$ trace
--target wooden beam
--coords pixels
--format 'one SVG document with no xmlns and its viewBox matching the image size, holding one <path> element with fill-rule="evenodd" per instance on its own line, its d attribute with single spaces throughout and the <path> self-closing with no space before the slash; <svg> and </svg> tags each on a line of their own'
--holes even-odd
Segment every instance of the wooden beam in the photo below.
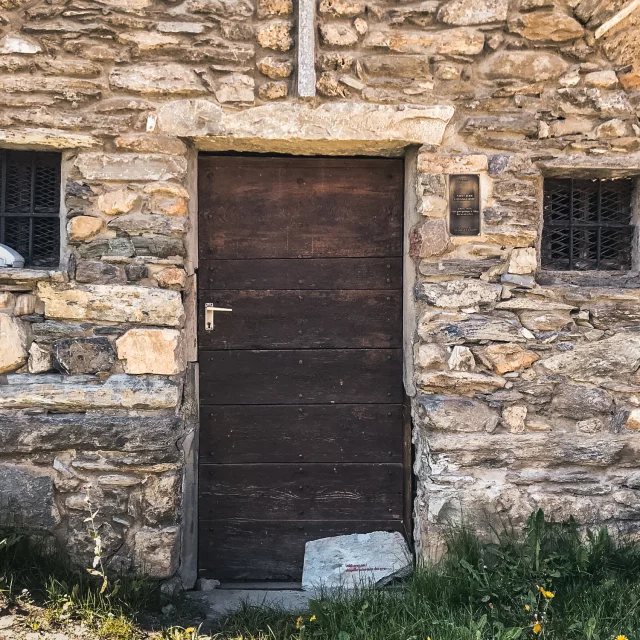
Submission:
<svg viewBox="0 0 640 640">
<path fill-rule="evenodd" d="M 640 8 L 640 0 L 632 0 L 626 7 L 621 10 L 597 29 L 595 33 L 595 38 L 598 39 L 600 38 L 630 15 L 637 9 Z"/>
</svg>

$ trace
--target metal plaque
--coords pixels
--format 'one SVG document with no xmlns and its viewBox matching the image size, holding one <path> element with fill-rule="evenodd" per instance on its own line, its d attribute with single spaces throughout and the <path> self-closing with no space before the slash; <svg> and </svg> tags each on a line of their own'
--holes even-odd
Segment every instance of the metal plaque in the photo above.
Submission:
<svg viewBox="0 0 640 640">
<path fill-rule="evenodd" d="M 472 236 L 480 234 L 480 183 L 478 175 L 469 174 L 465 175 L 451 175 L 449 184 L 450 196 L 450 222 L 449 226 L 450 234 L 454 236 Z"/>
</svg>

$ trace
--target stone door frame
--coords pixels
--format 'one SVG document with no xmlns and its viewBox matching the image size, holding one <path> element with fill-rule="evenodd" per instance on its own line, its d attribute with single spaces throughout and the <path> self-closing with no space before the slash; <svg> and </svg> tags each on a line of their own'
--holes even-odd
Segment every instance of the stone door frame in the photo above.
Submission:
<svg viewBox="0 0 640 640">
<path fill-rule="evenodd" d="M 394 141 L 393 149 L 377 149 L 369 141 L 363 150 L 362 141 L 344 140 L 334 146 L 323 144 L 314 152 L 314 145 L 306 146 L 304 156 L 359 156 L 404 157 L 403 322 L 403 383 L 406 396 L 411 397 L 415 394 L 413 348 L 417 327 L 417 312 L 415 299 L 412 294 L 416 279 L 416 266 L 409 254 L 410 231 L 421 218 L 417 208 L 417 161 L 420 146 L 414 141 Z M 236 144 L 214 138 L 193 138 L 189 155 L 187 183 L 190 195 L 188 249 L 190 283 L 185 296 L 186 316 L 185 330 L 189 352 L 188 386 L 194 394 L 190 402 L 197 414 L 199 403 L 197 349 L 197 290 L 194 271 L 198 266 L 198 200 L 197 193 L 199 152 L 210 151 L 212 146 L 223 146 L 218 151 L 247 152 L 242 140 Z M 198 575 L 198 468 L 199 416 L 194 422 L 183 444 L 185 462 L 182 509 L 182 539 L 180 575 L 185 587 L 190 588 L 195 585 Z M 259 143 L 260 153 L 275 154 L 283 152 L 283 147 L 289 149 L 290 141 L 261 139 Z M 412 477 L 412 460 L 405 459 L 405 467 Z M 404 455 L 411 457 L 410 439 Z M 404 499 L 413 500 L 410 492 Z M 252 147 L 258 146 L 253 139 Z"/>
</svg>

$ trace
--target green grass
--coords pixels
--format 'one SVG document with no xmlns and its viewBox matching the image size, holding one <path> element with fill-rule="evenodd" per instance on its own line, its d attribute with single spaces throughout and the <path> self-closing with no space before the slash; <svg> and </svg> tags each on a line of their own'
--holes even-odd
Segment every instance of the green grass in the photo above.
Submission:
<svg viewBox="0 0 640 640">
<path fill-rule="evenodd" d="M 121 576 L 110 577 L 106 590 L 101 591 L 102 580 L 90 575 L 85 569 L 73 565 L 60 550 L 50 536 L 17 528 L 0 529 L 0 613 L 16 612 L 24 617 L 26 627 L 35 630 L 46 628 L 57 628 L 72 622 L 83 622 L 100 637 L 116 640 L 133 640 L 140 635 L 134 623 L 139 612 L 157 608 L 158 598 L 158 587 L 144 579 Z"/>
<path fill-rule="evenodd" d="M 173 640 L 195 640 L 199 638 L 257 640 L 451 640 L 615 640 L 619 636 L 640 640 L 640 544 L 611 538 L 606 529 L 586 533 L 574 521 L 556 525 L 545 521 L 542 512 L 532 515 L 522 539 L 507 534 L 496 537 L 497 543 L 483 543 L 466 530 L 450 531 L 446 556 L 437 566 L 421 566 L 405 581 L 386 589 L 363 589 L 351 594 L 340 593 L 319 597 L 301 617 L 272 610 L 247 607 L 222 621 L 211 636 L 201 636 L 196 625 L 168 627 L 154 634 L 140 624 L 141 616 L 160 605 L 157 584 L 125 577 L 110 577 L 107 589 L 101 593 L 102 580 L 62 559 L 50 539 L 19 532 L 0 535 L 0 615 L 7 611 L 22 614 L 26 628 L 61 628 L 80 620 L 102 640 L 135 640 L 140 637 Z M 40 605 L 30 613 L 30 602 Z"/>
<path fill-rule="evenodd" d="M 622 634 L 631 640 L 640 639 L 640 548 L 637 544 L 613 541 L 606 529 L 583 535 L 575 522 L 550 525 L 540 512 L 531 517 L 524 541 L 505 535 L 496 544 L 482 544 L 466 531 L 452 532 L 447 542 L 447 557 L 437 566 L 419 568 L 406 582 L 394 589 L 364 589 L 350 597 L 340 594 L 319 598 L 304 615 L 297 629 L 296 617 L 276 612 L 247 608 L 223 621 L 216 637 L 220 640 L 233 638 L 287 640 L 309 638 L 340 640 L 465 640 L 510 640 L 534 638 L 549 640 L 611 640 Z M 538 588 L 553 593 L 553 597 L 545 597 Z"/>
</svg>

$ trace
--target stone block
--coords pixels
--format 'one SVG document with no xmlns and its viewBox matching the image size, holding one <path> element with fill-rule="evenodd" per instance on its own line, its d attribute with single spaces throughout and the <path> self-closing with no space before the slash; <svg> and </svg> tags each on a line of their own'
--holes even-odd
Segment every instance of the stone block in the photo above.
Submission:
<svg viewBox="0 0 640 640">
<path fill-rule="evenodd" d="M 441 369 L 446 363 L 449 355 L 446 348 L 437 344 L 421 344 L 414 347 L 414 358 L 416 367 L 423 369 Z"/>
<path fill-rule="evenodd" d="M 255 89 L 255 83 L 253 78 L 247 75 L 234 73 L 216 80 L 214 92 L 219 103 L 234 103 L 253 104 L 255 99 L 254 93 Z"/>
<path fill-rule="evenodd" d="M 435 313 L 424 313 L 419 321 L 418 332 L 420 337 L 425 341 L 451 345 L 469 342 L 479 342 L 485 340 L 500 342 L 525 342 L 520 331 L 520 324 L 516 317 L 492 317 L 479 314 Z"/>
<path fill-rule="evenodd" d="M 439 21 L 447 24 L 463 26 L 489 24 L 506 21 L 507 17 L 509 0 L 448 0 L 439 10 L 437 16 Z"/>
<path fill-rule="evenodd" d="M 534 273 L 537 269 L 537 253 L 535 248 L 517 248 L 512 250 L 509 260 L 508 273 L 523 275 Z"/>
<path fill-rule="evenodd" d="M 0 55 L 9 55 L 13 54 L 28 55 L 33 55 L 42 52 L 42 48 L 39 43 L 32 39 L 27 37 L 9 33 L 0 40 Z"/>
<path fill-rule="evenodd" d="M 427 174 L 448 174 L 471 173 L 479 173 L 488 171 L 488 156 L 481 154 L 457 155 L 451 156 L 423 153 L 418 156 L 418 171 Z"/>
<path fill-rule="evenodd" d="M 15 465 L 4 463 L 0 468 L 0 509 L 3 515 L 3 524 L 9 524 L 13 522 L 21 527 L 51 531 L 55 525 L 58 517 L 54 504 L 52 478 L 40 469 L 26 465 Z"/>
<path fill-rule="evenodd" d="M 572 319 L 568 311 L 564 310 L 560 310 L 548 309 L 549 310 L 528 311 L 530 310 L 522 311 L 519 315 L 521 323 L 524 327 L 532 331 L 553 331 L 561 329 L 571 323 Z"/>
<path fill-rule="evenodd" d="M 481 53 L 484 47 L 485 37 L 483 33 L 477 30 L 468 28 L 456 28 L 443 31 L 413 31 L 398 29 L 377 28 L 369 31 L 363 43 L 365 47 L 375 49 L 384 49 L 398 53 L 452 55 L 477 55 Z"/>
<path fill-rule="evenodd" d="M 624 426 L 626 429 L 636 431 L 640 430 L 640 409 L 634 409 L 629 412 L 629 414 Z M 640 475 L 637 474 L 638 478 L 634 484 L 638 485 L 634 488 L 640 488 Z"/>
<path fill-rule="evenodd" d="M 83 284 L 124 284 L 127 280 L 124 267 L 120 265 L 97 260 L 79 260 L 76 266 L 75 277 L 76 282 Z"/>
<path fill-rule="evenodd" d="M 528 368 L 540 358 L 536 353 L 523 349 L 519 344 L 504 343 L 487 346 L 482 352 L 483 358 L 489 361 L 496 373 L 503 374 Z"/>
<path fill-rule="evenodd" d="M 70 242 L 82 242 L 91 239 L 100 233 L 104 226 L 103 221 L 96 217 L 80 215 L 73 218 L 67 223 L 67 231 Z"/>
<path fill-rule="evenodd" d="M 502 422 L 509 431 L 514 434 L 520 434 L 525 432 L 525 421 L 528 411 L 526 406 L 518 405 L 514 406 L 509 406 L 504 408 L 502 412 Z"/>
<path fill-rule="evenodd" d="M 75 165 L 85 179 L 99 181 L 122 181 L 127 182 L 181 179 L 185 176 L 187 167 L 185 158 L 160 154 L 134 154 L 82 153 L 76 158 Z"/>
<path fill-rule="evenodd" d="M 276 51 L 285 52 L 290 50 L 294 45 L 294 41 L 291 34 L 293 27 L 292 23 L 287 21 L 282 21 L 276 20 L 258 28 L 256 32 L 256 38 L 259 44 L 262 48 L 271 49 Z"/>
<path fill-rule="evenodd" d="M 612 414 L 616 408 L 612 397 L 605 391 L 596 387 L 581 385 L 564 384 L 559 386 L 553 398 L 551 406 L 554 413 L 564 417 L 580 420 L 586 420 L 595 417 L 599 414 Z"/>
<path fill-rule="evenodd" d="M 28 454 L 75 449 L 79 451 L 94 451 L 102 449 L 125 453 L 138 452 L 148 456 L 162 454 L 164 462 L 176 462 L 179 454 L 175 444 L 182 434 L 183 427 L 181 419 L 172 415 L 153 415 L 119 416 L 100 414 L 73 413 L 67 414 L 27 415 L 8 412 L 0 415 L 0 440 L 5 454 Z M 36 376 L 30 378 L 35 382 Z"/>
<path fill-rule="evenodd" d="M 259 87 L 258 94 L 260 99 L 265 101 L 282 99 L 288 97 L 288 84 L 285 82 L 266 82 Z"/>
<path fill-rule="evenodd" d="M 41 303 L 34 294 L 22 294 L 15 297 L 15 306 L 13 312 L 15 316 L 22 316 L 42 313 L 43 311 Z"/>
<path fill-rule="evenodd" d="M 321 38 L 326 45 L 339 47 L 342 46 L 348 47 L 357 43 L 359 39 L 357 31 L 347 22 L 327 22 L 321 24 L 319 28 Z"/>
<path fill-rule="evenodd" d="M 293 65 L 289 60 L 276 58 L 271 56 L 269 56 L 260 60 L 257 64 L 258 70 L 264 75 L 274 80 L 287 78 L 293 73 Z"/>
<path fill-rule="evenodd" d="M 258 0 L 257 13 L 257 17 L 261 19 L 263 18 L 275 16 L 289 15 L 293 13 L 293 0 Z"/>
<path fill-rule="evenodd" d="M 495 53 L 486 58 L 480 66 L 480 70 L 490 79 L 510 79 L 528 82 L 541 82 L 557 78 L 565 73 L 570 65 L 559 55 L 550 52 L 536 51 L 525 51 L 503 50 Z"/>
<path fill-rule="evenodd" d="M 581 38 L 584 33 L 584 29 L 580 23 L 562 10 L 558 9 L 544 10 L 527 13 L 519 14 L 510 19 L 508 24 L 510 32 L 515 32 L 527 39 L 536 42 L 565 42 Z"/>
<path fill-rule="evenodd" d="M 458 345 L 453 347 L 447 364 L 449 369 L 453 371 L 474 371 L 476 367 L 476 364 L 474 356 L 471 350 L 467 347 Z"/>
<path fill-rule="evenodd" d="M 180 268 L 171 267 L 162 269 L 158 272 L 153 274 L 157 281 L 159 286 L 164 289 L 170 289 L 178 291 L 183 290 L 186 284 L 186 272 Z"/>
<path fill-rule="evenodd" d="M 419 373 L 416 377 L 416 383 L 422 390 L 440 393 L 472 394 L 477 393 L 488 393 L 505 387 L 507 381 L 502 378 L 494 375 L 479 373 L 475 373 L 464 371 L 426 371 Z"/>
<path fill-rule="evenodd" d="M 416 286 L 416 299 L 424 300 L 430 305 L 442 308 L 454 308 L 473 307 L 477 305 L 487 305 L 499 301 L 501 292 L 501 285 L 489 283 L 479 280 L 467 279 L 463 280 L 453 280 L 442 283 L 424 283 Z"/>
<path fill-rule="evenodd" d="M 112 375 L 103 382 L 89 376 L 36 375 L 20 374 L 7 377 L 7 384 L 0 383 L 0 409 L 18 409 L 33 408 L 72 412 L 96 409 L 170 409 L 176 407 L 180 399 L 181 385 L 176 381 L 166 378 L 123 375 Z"/>
<path fill-rule="evenodd" d="M 119 322 L 129 322 L 150 325 L 181 326 L 184 319 L 184 311 L 180 294 L 174 291 L 130 285 L 54 285 L 47 283 L 39 283 L 38 288 L 39 295 L 45 306 L 45 317 L 52 318 L 74 320 L 89 320 Z"/>
<path fill-rule="evenodd" d="M 587 73 L 584 77 L 584 81 L 586 86 L 603 89 L 607 89 L 616 88 L 618 84 L 618 78 L 616 72 L 612 70 L 603 70 Z"/>
<path fill-rule="evenodd" d="M 202 13 L 223 18 L 227 18 L 237 20 L 242 20 L 252 16 L 254 12 L 254 7 L 251 0 L 190 0 L 188 3 L 188 9 L 193 12 L 198 13 Z"/>
<path fill-rule="evenodd" d="M 44 345 L 34 342 L 33 341 L 29 349 L 28 366 L 28 371 L 32 374 L 45 373 L 51 371 L 53 368 L 53 364 L 51 348 L 46 345 Z"/>
<path fill-rule="evenodd" d="M 177 374 L 183 371 L 185 366 L 185 360 L 180 331 L 171 329 L 131 329 L 116 341 L 118 358 L 124 361 L 124 371 L 129 374 L 149 374 L 172 375 Z"/>
<path fill-rule="evenodd" d="M 180 532 L 179 527 L 173 526 L 159 529 L 148 527 L 144 527 L 136 532 L 134 538 L 135 562 L 142 573 L 154 579 L 161 579 L 170 577 L 177 570 L 179 562 Z"/>
<path fill-rule="evenodd" d="M 172 62 L 163 62 L 161 63 L 146 63 L 121 67 L 117 67 L 110 72 L 109 79 L 110 84 L 113 88 L 151 96 L 203 95 L 209 93 L 203 85 L 200 79 L 193 69 Z"/>
<path fill-rule="evenodd" d="M 366 5 L 364 0 L 320 0 L 318 8 L 320 14 L 326 14 L 336 17 L 353 18 L 365 12 Z"/>
<path fill-rule="evenodd" d="M 410 255 L 415 258 L 431 258 L 440 256 L 447 252 L 451 244 L 451 240 L 448 232 L 446 220 L 442 219 L 430 219 L 412 231 L 410 237 Z"/>
<path fill-rule="evenodd" d="M 188 223 L 185 217 L 176 216 L 150 215 L 149 214 L 132 214 L 125 216 L 119 216 L 110 221 L 107 226 L 111 229 L 122 232 L 132 237 L 148 234 L 157 234 L 158 236 L 177 237 L 182 237 L 187 231 Z"/>
<path fill-rule="evenodd" d="M 4 313 L 0 313 L 0 374 L 15 371 L 24 365 L 27 361 L 27 328 L 21 320 L 12 317 Z"/>
<path fill-rule="evenodd" d="M 350 589 L 366 586 L 382 586 L 396 579 L 409 575 L 413 566 L 413 559 L 402 534 L 398 532 L 384 532 L 380 531 L 367 534 L 358 534 L 339 536 L 306 542 L 305 549 L 302 588 L 308 591 L 322 588 L 331 589 Z"/>
<path fill-rule="evenodd" d="M 135 205 L 139 197 L 137 193 L 125 188 L 108 191 L 97 198 L 97 206 L 98 210 L 105 214 L 110 216 L 129 213 Z"/>
<path fill-rule="evenodd" d="M 453 464 L 464 472 L 468 469 L 483 467 L 507 469 L 522 466 L 536 467 L 537 466 L 565 468 L 569 465 L 582 465 L 597 468 L 608 467 L 620 461 L 627 442 L 612 434 L 582 435 L 577 439 L 574 433 L 565 434 L 552 432 L 526 433 L 516 436 L 509 434 L 494 434 L 489 437 L 485 434 L 466 433 L 462 434 L 433 432 L 429 436 L 429 450 L 435 461 L 439 461 L 445 455 L 449 464 Z"/>
<path fill-rule="evenodd" d="M 618 379 L 625 379 L 637 371 L 640 358 L 640 336 L 626 333 L 621 333 L 611 337 L 592 343 L 576 345 L 572 351 L 555 355 L 541 361 L 542 365 L 551 372 L 566 376 L 575 380 L 594 384 L 600 380 L 609 378 Z"/>
<path fill-rule="evenodd" d="M 94 337 L 90 338 L 71 338 L 56 341 L 53 346 L 53 365 L 56 370 L 69 375 L 84 374 L 90 374 L 110 371 L 115 361 L 115 352 L 109 340 L 103 337 Z"/>
<path fill-rule="evenodd" d="M 450 395 L 430 394 L 418 396 L 416 416 L 420 428 L 439 431 L 472 432 L 484 432 L 487 426 L 493 424 L 498 415 L 497 411 L 489 407 L 487 403 L 475 399 Z"/>
<path fill-rule="evenodd" d="M 142 505 L 142 510 L 146 524 L 155 525 L 167 521 L 175 521 L 178 514 L 181 492 L 181 474 L 175 471 L 147 476 L 143 486 Z"/>
</svg>

